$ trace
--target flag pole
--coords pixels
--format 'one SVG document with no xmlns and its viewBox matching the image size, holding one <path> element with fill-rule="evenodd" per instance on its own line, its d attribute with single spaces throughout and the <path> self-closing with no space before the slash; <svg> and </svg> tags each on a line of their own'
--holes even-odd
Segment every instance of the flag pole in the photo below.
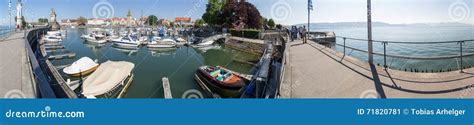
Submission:
<svg viewBox="0 0 474 125">
<path fill-rule="evenodd" d="M 368 58 L 369 64 L 373 65 L 373 49 L 372 44 L 373 46 L 372 42 L 373 44 L 372 37 L 372 28 L 371 11 L 371 0 L 367 0 L 367 21 L 368 37 Z"/>
<path fill-rule="evenodd" d="M 310 0 L 308 0 L 308 24 L 307 29 L 308 27 L 307 31 L 310 32 L 310 14 L 312 1 Z"/>
</svg>

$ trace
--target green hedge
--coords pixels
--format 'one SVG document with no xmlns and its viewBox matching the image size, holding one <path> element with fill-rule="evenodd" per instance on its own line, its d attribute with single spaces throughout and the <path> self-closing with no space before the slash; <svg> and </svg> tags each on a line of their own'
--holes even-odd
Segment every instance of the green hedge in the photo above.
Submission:
<svg viewBox="0 0 474 125">
<path fill-rule="evenodd" d="M 231 28 L 230 33 L 232 36 L 241 37 L 253 39 L 258 39 L 259 37 L 260 30 L 250 29 L 245 29 L 238 31 L 234 29 L 232 29 Z"/>
</svg>

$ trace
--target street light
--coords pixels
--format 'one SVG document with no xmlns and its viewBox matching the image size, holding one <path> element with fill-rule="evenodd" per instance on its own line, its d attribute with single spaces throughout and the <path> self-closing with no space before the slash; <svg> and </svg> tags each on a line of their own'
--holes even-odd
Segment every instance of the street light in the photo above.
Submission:
<svg viewBox="0 0 474 125">
<path fill-rule="evenodd" d="M 367 0 L 367 20 L 368 36 L 368 60 L 369 64 L 373 65 L 373 52 L 372 41 L 373 43 L 372 38 L 372 33 L 371 16 L 371 0 Z"/>
<path fill-rule="evenodd" d="M 9 11 L 8 9 L 9 15 L 9 29 L 11 29 L 11 0 L 9 0 Z"/>
</svg>

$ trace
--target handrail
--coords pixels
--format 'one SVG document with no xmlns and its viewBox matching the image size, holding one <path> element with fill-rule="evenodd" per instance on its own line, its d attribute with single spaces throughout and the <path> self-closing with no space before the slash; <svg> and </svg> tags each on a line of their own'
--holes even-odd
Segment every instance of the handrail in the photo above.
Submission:
<svg viewBox="0 0 474 125">
<path fill-rule="evenodd" d="M 377 42 L 382 43 L 383 47 L 383 53 L 371 52 L 374 55 L 383 56 L 384 68 L 387 68 L 387 64 L 386 59 L 387 57 L 403 59 L 425 60 L 432 60 L 453 59 L 458 59 L 459 57 L 460 61 L 458 67 L 461 73 L 465 67 L 463 65 L 463 58 L 466 57 L 474 56 L 474 52 L 468 53 L 463 53 L 463 45 L 467 42 L 473 42 L 474 40 L 469 40 L 449 41 L 443 41 L 429 42 L 409 41 L 411 42 L 405 41 L 388 41 L 376 40 L 372 40 L 373 42 Z M 394 55 L 387 54 L 386 51 L 386 47 L 388 43 L 401 44 L 436 44 L 453 43 L 457 43 L 459 46 L 459 55 L 435 56 L 424 57 L 414 56 Z M 345 57 L 346 51 L 345 53 L 346 48 L 348 48 L 357 51 L 366 53 L 370 53 L 366 50 L 358 49 L 354 47 L 346 46 L 346 40 L 365 41 L 369 41 L 369 40 L 354 38 L 338 36 L 335 37 L 338 38 L 342 38 L 343 40 L 343 45 L 336 43 L 335 44 L 335 45 L 343 47 L 344 55 Z"/>
<path fill-rule="evenodd" d="M 37 85 L 40 95 L 41 98 L 56 98 L 56 96 L 49 82 L 47 75 L 43 72 L 30 44 L 34 42 L 30 42 L 31 40 L 35 40 L 38 36 L 38 32 L 42 32 L 39 30 L 46 30 L 41 28 L 36 28 L 38 29 L 33 29 L 26 32 L 25 35 L 25 46 L 27 50 L 27 55 L 29 59 L 29 62 L 31 66 L 32 72 L 34 76 L 35 82 Z"/>
<path fill-rule="evenodd" d="M 44 32 L 50 28 L 48 27 L 43 28 L 36 28 L 25 32 L 25 39 L 26 49 L 28 49 L 28 55 L 33 72 L 35 76 L 36 82 L 42 98 L 58 98 L 62 97 L 73 98 L 77 98 L 77 95 L 64 83 L 64 79 L 60 78 L 52 77 L 49 75 L 58 71 L 44 58 L 42 54 L 38 51 L 40 48 L 38 40 Z"/>
<path fill-rule="evenodd" d="M 372 40 L 372 42 L 385 43 L 383 42 L 388 43 L 405 44 L 434 44 L 451 43 L 457 43 L 461 41 L 468 42 L 474 42 L 474 39 L 467 39 L 469 40 L 465 40 L 449 41 L 436 41 L 432 42 L 422 41 L 394 41 L 378 40 Z M 370 41 L 366 39 L 355 38 L 340 36 L 336 36 L 336 38 L 340 38 L 344 39 L 360 41 Z"/>
<path fill-rule="evenodd" d="M 441 56 L 421 57 L 413 56 L 393 55 L 389 54 L 385 54 L 386 57 L 398 58 L 403 59 L 422 60 L 437 60 L 450 59 L 459 58 L 462 56 L 458 55 L 442 56 Z M 359 49 L 352 47 L 348 46 L 344 46 L 347 48 L 360 52 L 367 53 L 369 52 L 366 50 Z M 463 57 L 467 57 L 474 56 L 474 53 L 466 53 L 468 54 L 463 54 Z M 372 52 L 372 54 L 380 56 L 384 56 L 384 54 L 382 53 Z M 334 44 L 341 47 L 345 47 L 343 46 L 345 45 L 338 44 Z"/>
</svg>

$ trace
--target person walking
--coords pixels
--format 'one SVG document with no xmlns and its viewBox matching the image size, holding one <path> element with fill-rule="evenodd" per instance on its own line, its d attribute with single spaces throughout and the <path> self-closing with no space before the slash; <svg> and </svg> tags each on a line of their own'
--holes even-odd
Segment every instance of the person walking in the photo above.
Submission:
<svg viewBox="0 0 474 125">
<path fill-rule="evenodd" d="M 305 26 L 303 26 L 302 30 L 302 34 L 303 44 L 306 44 L 307 42 L 307 38 L 308 40 L 307 35 L 307 31 Z"/>
</svg>

